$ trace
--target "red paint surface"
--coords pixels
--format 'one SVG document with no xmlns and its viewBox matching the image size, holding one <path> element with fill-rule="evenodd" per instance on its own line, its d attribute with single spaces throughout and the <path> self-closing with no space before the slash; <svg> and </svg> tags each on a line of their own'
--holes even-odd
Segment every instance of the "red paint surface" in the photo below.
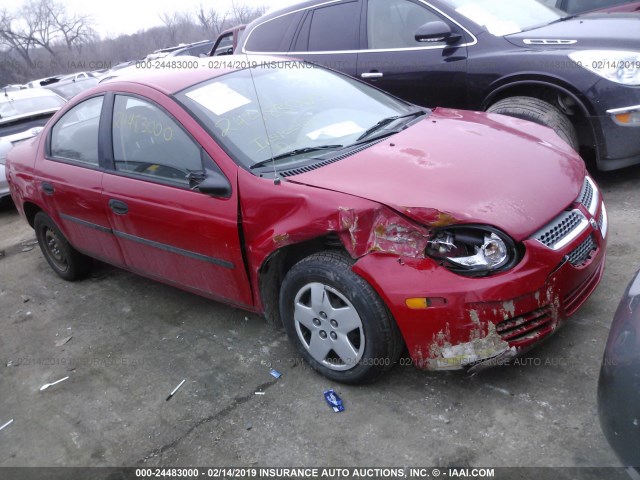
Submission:
<svg viewBox="0 0 640 480">
<path fill-rule="evenodd" d="M 146 96 L 172 113 L 214 159 L 233 187 L 231 199 L 217 199 L 202 194 L 129 178 L 112 173 L 45 160 L 42 146 L 51 126 L 73 103 L 58 113 L 37 139 L 25 143 L 11 151 L 7 165 L 12 195 L 23 216 L 25 202 L 33 203 L 50 215 L 76 248 L 102 259 L 178 287 L 257 312 L 263 312 L 263 301 L 260 297 L 259 273 L 266 260 L 278 249 L 333 233 L 356 261 L 353 268 L 377 290 L 396 319 L 414 361 L 424 367 L 433 345 L 467 343 L 474 333 L 488 334 L 490 326 L 542 309 L 548 311 L 550 320 L 529 337 L 508 343 L 523 351 L 551 333 L 588 298 L 602 275 L 606 244 L 599 233 L 590 229 L 557 253 L 528 237 L 573 203 L 582 187 L 585 171 L 583 162 L 552 130 L 512 118 L 461 111 L 437 110 L 430 117 L 379 144 L 334 164 L 284 180 L 280 185 L 239 168 L 192 118 L 163 93 L 214 75 L 174 73 L 161 76 L 153 88 L 123 81 L 101 86 L 95 91 L 114 89 Z M 375 229 L 389 223 L 410 225 L 427 238 L 431 227 L 455 223 L 475 223 L 496 226 L 525 246 L 524 258 L 510 271 L 484 278 L 470 278 L 455 274 L 430 259 L 391 250 L 375 242 Z M 233 268 L 221 267 L 137 243 L 63 220 L 60 212 L 97 225 L 231 263 Z M 599 249 L 587 264 L 577 269 L 563 260 L 566 255 L 593 233 Z M 404 300 L 413 297 L 436 297 L 446 300 L 443 305 L 423 310 L 408 310 Z M 116 215 L 107 207 L 110 199 L 124 200 L 129 206 L 129 215 Z M 55 184 L 56 194 L 50 198 L 41 193 L 39 185 L 43 180 Z"/>
</svg>

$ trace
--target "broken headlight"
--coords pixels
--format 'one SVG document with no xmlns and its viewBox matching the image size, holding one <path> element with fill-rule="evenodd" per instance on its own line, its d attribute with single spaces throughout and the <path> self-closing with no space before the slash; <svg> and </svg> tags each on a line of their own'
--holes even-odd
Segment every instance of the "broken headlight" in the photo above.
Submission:
<svg viewBox="0 0 640 480">
<path fill-rule="evenodd" d="M 426 253 L 430 257 L 444 261 L 444 266 L 457 273 L 478 276 L 487 275 L 491 273 L 505 270 L 513 266 L 516 262 L 517 254 L 514 242 L 507 236 L 498 230 L 491 227 L 481 226 L 456 226 L 436 231 L 428 242 Z"/>
</svg>

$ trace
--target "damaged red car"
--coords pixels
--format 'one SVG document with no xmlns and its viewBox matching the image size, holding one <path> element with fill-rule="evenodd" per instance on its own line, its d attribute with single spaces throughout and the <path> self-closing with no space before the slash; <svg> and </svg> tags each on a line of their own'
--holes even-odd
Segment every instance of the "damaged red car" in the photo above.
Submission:
<svg viewBox="0 0 640 480">
<path fill-rule="evenodd" d="M 284 330 L 311 366 L 334 381 L 353 383 L 370 382 L 397 363 L 405 347 L 416 367 L 433 370 L 477 368 L 516 356 L 548 337 L 587 300 L 601 279 L 605 261 L 607 216 L 600 191 L 576 153 L 549 128 L 505 116 L 446 109 L 427 110 L 407 103 L 346 75 L 304 63 L 267 58 L 228 57 L 223 61 L 201 59 L 200 69 L 142 72 L 101 84 L 73 99 L 48 124 L 41 135 L 12 149 L 6 166 L 12 195 L 21 215 L 34 227 L 44 258 L 61 278 L 73 281 L 87 274 L 92 257 L 206 297 L 261 314 Z"/>
</svg>

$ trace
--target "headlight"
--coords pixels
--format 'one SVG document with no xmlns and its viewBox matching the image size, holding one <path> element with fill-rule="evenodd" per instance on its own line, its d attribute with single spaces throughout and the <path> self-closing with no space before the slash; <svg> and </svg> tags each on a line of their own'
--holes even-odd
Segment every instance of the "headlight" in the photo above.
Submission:
<svg viewBox="0 0 640 480">
<path fill-rule="evenodd" d="M 456 226 L 437 231 L 428 243 L 426 252 L 430 257 L 443 260 L 448 268 L 458 273 L 470 275 L 486 275 L 490 273 L 504 270 L 514 265 L 517 258 L 517 254 L 514 242 L 501 232 L 491 227 L 479 226 Z"/>
<path fill-rule="evenodd" d="M 590 50 L 571 53 L 569 57 L 580 66 L 606 79 L 620 84 L 634 86 L 640 85 L 640 52 L 621 51 L 611 50 Z"/>
</svg>

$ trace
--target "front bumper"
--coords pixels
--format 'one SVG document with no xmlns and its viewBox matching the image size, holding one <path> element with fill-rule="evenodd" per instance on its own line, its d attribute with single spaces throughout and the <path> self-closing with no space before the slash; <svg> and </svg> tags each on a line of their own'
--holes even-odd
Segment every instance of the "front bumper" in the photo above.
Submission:
<svg viewBox="0 0 640 480">
<path fill-rule="evenodd" d="M 607 223 L 604 205 L 600 198 L 596 207 L 591 214 L 585 207 L 580 209 L 588 219 L 586 227 L 568 243 L 555 250 L 532 238 L 524 241 L 525 254 L 517 266 L 506 272 L 483 278 L 470 278 L 455 274 L 430 259 L 408 259 L 374 253 L 362 258 L 354 265 L 354 271 L 370 282 L 385 301 L 395 318 L 415 366 L 430 370 L 455 370 L 514 357 L 525 352 L 556 331 L 566 318 L 575 313 L 597 287 L 604 271 Z M 432 306 L 421 309 L 410 309 L 406 303 L 407 298 L 432 298 Z"/>
<path fill-rule="evenodd" d="M 596 135 L 597 163 L 599 169 L 605 171 L 613 170 L 630 166 L 640 164 L 640 124 L 629 122 L 629 118 L 624 117 L 625 112 L 631 114 L 636 111 L 640 111 L 640 87 L 633 87 L 621 86 L 605 80 L 599 82 L 589 94 L 591 102 L 597 113 L 590 118 Z"/>
</svg>

